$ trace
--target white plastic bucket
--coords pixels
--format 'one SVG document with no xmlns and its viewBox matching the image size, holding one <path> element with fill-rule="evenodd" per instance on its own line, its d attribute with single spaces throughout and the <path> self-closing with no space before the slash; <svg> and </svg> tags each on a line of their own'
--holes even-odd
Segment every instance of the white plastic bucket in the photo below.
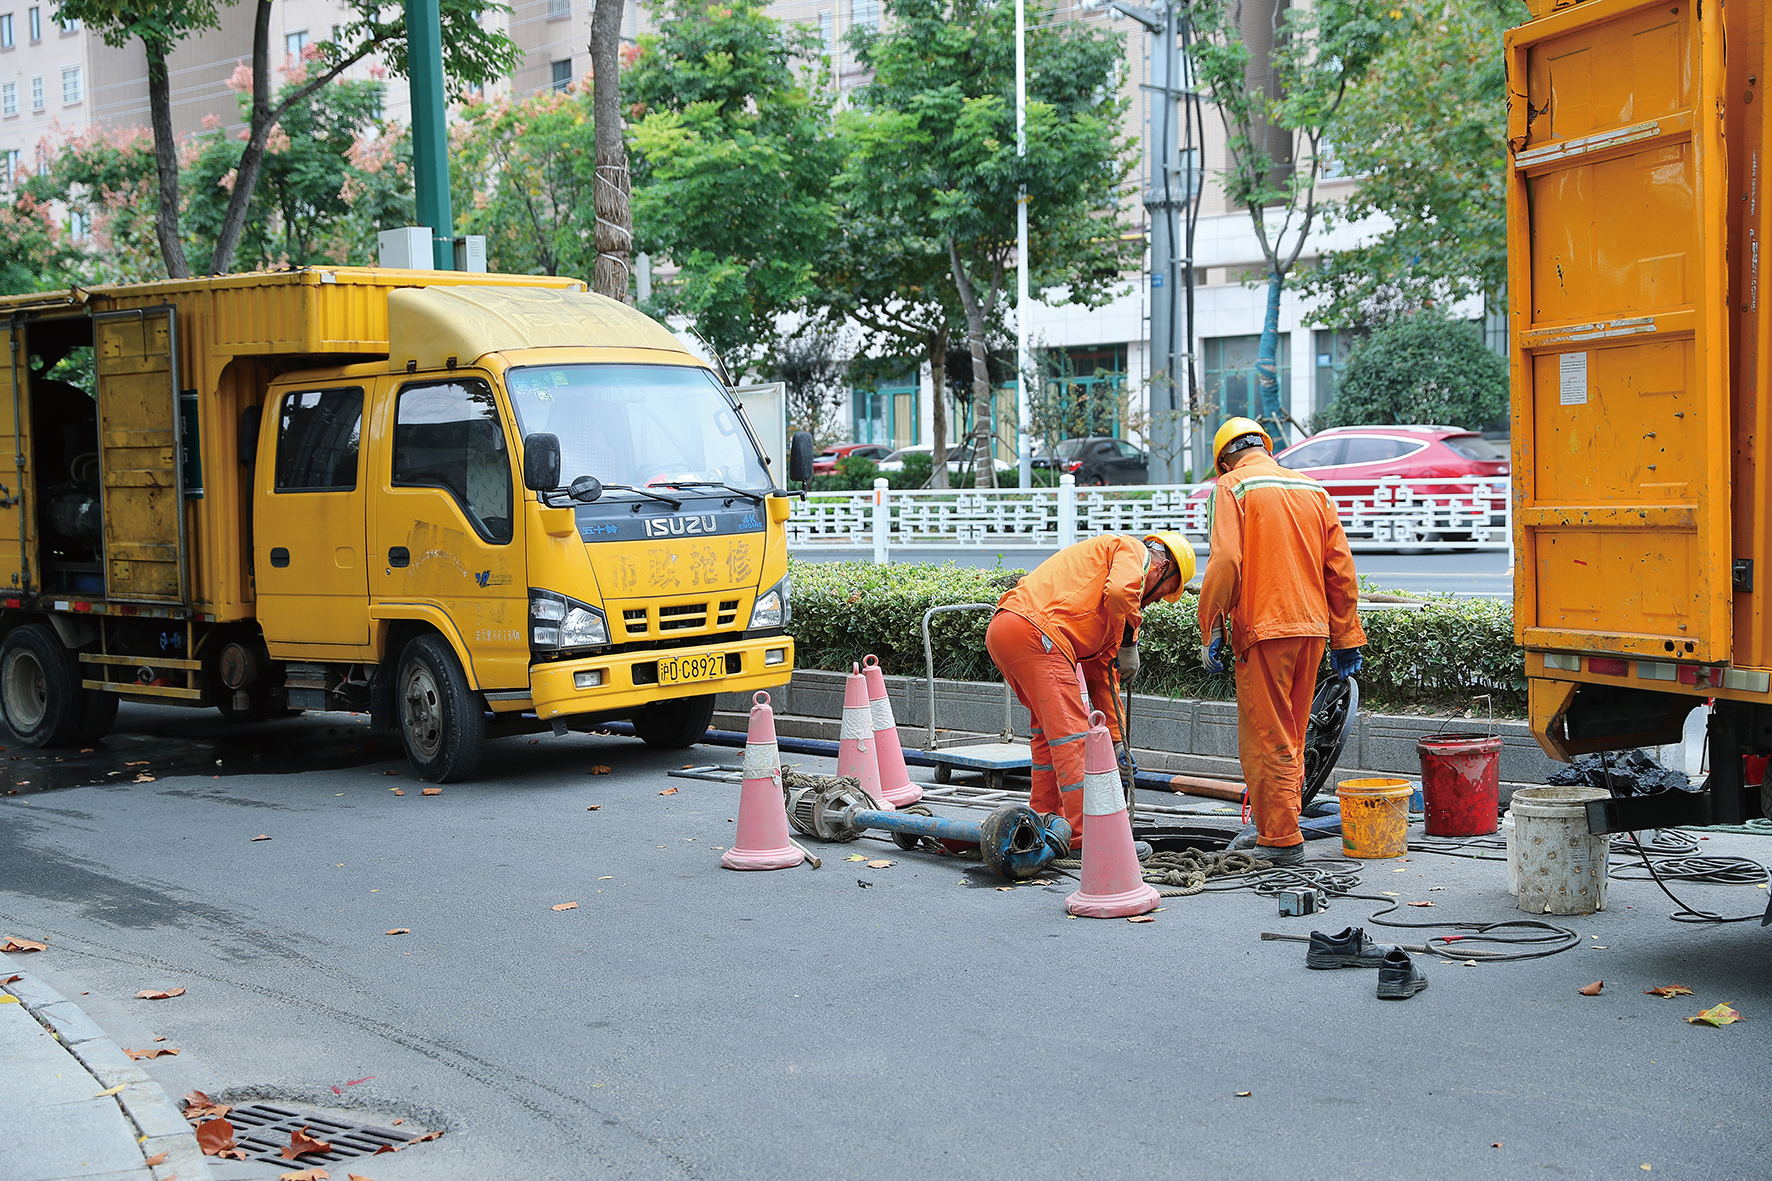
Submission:
<svg viewBox="0 0 1772 1181">
<path fill-rule="evenodd" d="M 1502 814 L 1499 827 L 1505 842 L 1507 870 L 1507 889 L 1509 894 L 1517 896 L 1519 892 L 1519 874 L 1517 856 L 1517 847 L 1514 836 L 1515 825 L 1511 808 Z"/>
<path fill-rule="evenodd" d="M 1518 909 L 1533 914 L 1580 915 L 1606 909 L 1608 837 L 1589 833 L 1585 805 L 1589 800 L 1606 798 L 1607 792 L 1594 788 L 1544 786 L 1515 791 L 1509 805 L 1514 824 L 1509 836 L 1508 847 Z"/>
</svg>

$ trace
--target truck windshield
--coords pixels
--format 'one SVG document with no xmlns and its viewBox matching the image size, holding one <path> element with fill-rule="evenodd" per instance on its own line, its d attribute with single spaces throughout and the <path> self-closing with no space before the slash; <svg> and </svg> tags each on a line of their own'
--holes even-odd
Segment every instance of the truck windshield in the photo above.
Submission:
<svg viewBox="0 0 1772 1181">
<path fill-rule="evenodd" d="M 505 378 L 521 433 L 549 432 L 560 439 L 562 484 L 588 474 L 607 485 L 645 486 L 687 482 L 717 482 L 741 489 L 767 489 L 773 486 L 756 448 L 727 395 L 710 372 L 694 367 L 634 364 L 574 364 L 513 368 Z"/>
</svg>

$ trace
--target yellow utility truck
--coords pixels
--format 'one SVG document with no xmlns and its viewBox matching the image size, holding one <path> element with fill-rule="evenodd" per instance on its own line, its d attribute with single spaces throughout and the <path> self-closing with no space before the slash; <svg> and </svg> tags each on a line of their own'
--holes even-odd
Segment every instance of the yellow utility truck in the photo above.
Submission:
<svg viewBox="0 0 1772 1181">
<path fill-rule="evenodd" d="M 1510 283 L 1516 538 L 1515 627 L 1525 654 L 1533 731 L 1555 757 L 1677 741 L 1688 713 L 1714 699 L 1709 721 L 1710 777 L 1703 791 L 1607 800 L 1588 810 L 1594 831 L 1622 831 L 1671 824 L 1735 823 L 1772 812 L 1772 790 L 1742 770 L 1772 749 L 1772 289 L 1762 278 L 1772 249 L 1772 70 L 1765 3 L 1706 0 L 1529 0 L 1532 18 L 1507 37 Z"/>
<path fill-rule="evenodd" d="M 0 392 L 0 596 L 0 710 L 19 741 L 36 746 L 92 742 L 111 727 L 120 700 L 216 707 L 233 718 L 262 719 L 297 710 L 365 710 L 380 729 L 398 731 L 413 767 L 427 780 L 459 780 L 475 772 L 488 737 L 506 731 L 579 728 L 627 717 L 648 744 L 684 747 L 706 733 L 716 692 L 784 684 L 792 667 L 784 523 L 791 507 L 723 380 L 656 321 L 567 279 L 340 268 L 317 268 L 2 298 L 11 369 Z M 810 439 L 797 439 L 789 467 L 810 473 Z"/>
</svg>

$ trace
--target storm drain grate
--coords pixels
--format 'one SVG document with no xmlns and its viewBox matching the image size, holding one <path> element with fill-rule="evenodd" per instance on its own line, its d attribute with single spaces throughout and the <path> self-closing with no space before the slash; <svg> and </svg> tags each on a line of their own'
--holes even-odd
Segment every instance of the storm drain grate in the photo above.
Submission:
<svg viewBox="0 0 1772 1181">
<path fill-rule="evenodd" d="M 256 1103 L 231 1107 L 225 1117 L 235 1128 L 235 1143 L 252 1159 L 293 1168 L 333 1163 L 371 1155 L 384 1148 L 398 1150 L 418 1138 L 420 1133 L 339 1120 L 276 1104 Z M 293 1162 L 279 1154 L 291 1141 L 291 1133 L 304 1130 L 306 1135 L 331 1144 L 331 1151 L 323 1153 L 304 1153 Z"/>
</svg>

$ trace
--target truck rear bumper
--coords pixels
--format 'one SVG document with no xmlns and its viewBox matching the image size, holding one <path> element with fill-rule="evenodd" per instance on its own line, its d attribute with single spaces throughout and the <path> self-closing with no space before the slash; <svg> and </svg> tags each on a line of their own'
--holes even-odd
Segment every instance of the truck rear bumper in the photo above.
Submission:
<svg viewBox="0 0 1772 1181">
<path fill-rule="evenodd" d="M 530 673 L 533 710 L 540 719 L 617 711 L 658 701 L 714 693 L 747 691 L 785 684 L 792 674 L 794 651 L 793 638 L 784 635 L 740 640 L 703 647 L 632 651 L 580 660 L 531 665 Z M 679 683 L 660 683 L 661 662 L 714 655 L 724 661 L 725 674 Z"/>
</svg>

